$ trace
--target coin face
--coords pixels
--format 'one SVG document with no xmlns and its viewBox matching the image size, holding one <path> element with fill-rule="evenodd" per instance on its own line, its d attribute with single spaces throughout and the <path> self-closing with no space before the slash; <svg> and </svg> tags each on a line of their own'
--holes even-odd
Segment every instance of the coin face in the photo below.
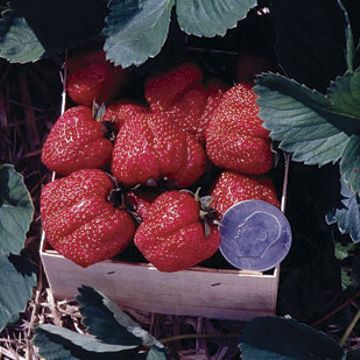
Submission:
<svg viewBox="0 0 360 360">
<path fill-rule="evenodd" d="M 292 237 L 290 224 L 284 214 L 276 207 L 266 202 L 259 200 L 249 200 L 240 202 L 234 205 L 226 211 L 220 223 L 220 234 L 221 238 L 220 251 L 226 260 L 233 266 L 239 269 L 261 271 L 269 270 L 279 264 L 286 256 L 290 248 Z"/>
</svg>

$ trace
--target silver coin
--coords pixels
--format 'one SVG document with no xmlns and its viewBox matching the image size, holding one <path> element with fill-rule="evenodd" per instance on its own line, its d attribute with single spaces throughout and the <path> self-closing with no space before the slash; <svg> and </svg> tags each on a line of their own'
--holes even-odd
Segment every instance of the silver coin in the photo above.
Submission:
<svg viewBox="0 0 360 360">
<path fill-rule="evenodd" d="M 291 246 L 292 236 L 290 224 L 284 214 L 276 207 L 266 202 L 259 200 L 250 200 L 237 203 L 227 210 L 221 220 L 220 225 L 220 234 L 221 238 L 220 251 L 223 256 L 230 264 L 236 268 L 246 270 L 264 271 L 273 268 L 281 262 L 287 255 Z"/>
</svg>

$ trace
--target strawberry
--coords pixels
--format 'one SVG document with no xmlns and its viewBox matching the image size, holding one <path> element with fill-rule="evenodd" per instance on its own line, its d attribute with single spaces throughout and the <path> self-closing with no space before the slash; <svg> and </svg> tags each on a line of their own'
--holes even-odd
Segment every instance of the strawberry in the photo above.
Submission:
<svg viewBox="0 0 360 360">
<path fill-rule="evenodd" d="M 186 92 L 175 101 L 174 101 L 173 105 L 163 112 L 177 127 L 186 131 L 191 134 L 196 135 L 201 119 L 206 107 L 207 103 L 207 94 L 204 88 L 200 84 L 194 88 Z"/>
<path fill-rule="evenodd" d="M 253 84 L 255 80 L 256 75 L 263 72 L 276 70 L 276 69 L 272 61 L 268 58 L 260 55 L 247 53 L 241 53 L 238 57 L 236 65 L 236 78 L 238 82 L 243 83 L 249 83 Z"/>
<path fill-rule="evenodd" d="M 42 151 L 42 161 L 48 168 L 62 175 L 66 175 L 76 170 L 84 168 L 98 168 L 103 167 L 110 162 L 112 154 L 113 146 L 111 142 L 105 138 L 105 134 L 101 123 L 94 120 L 91 109 L 84 106 L 78 106 L 69 109 L 61 116 L 57 120 L 44 144 Z"/>
<path fill-rule="evenodd" d="M 150 106 L 151 110 L 157 112 L 167 110 L 186 92 L 195 86 L 201 83 L 203 76 L 201 69 L 196 64 L 190 63 L 184 63 L 157 76 L 147 79 L 145 86 L 145 97 Z"/>
<path fill-rule="evenodd" d="M 211 224 L 209 236 L 205 236 L 204 225 L 199 215 L 200 211 L 199 203 L 195 200 L 193 196 L 186 192 L 176 191 L 171 191 L 162 194 L 155 201 L 151 207 L 151 211 L 149 215 L 139 227 L 135 235 L 134 242 L 144 257 L 160 271 L 169 272 L 178 271 L 192 267 L 212 256 L 218 249 L 220 240 L 218 228 Z"/>
<path fill-rule="evenodd" d="M 139 113 L 124 124 L 116 139 L 114 148 L 112 166 L 112 172 L 120 182 L 128 186 L 145 183 L 150 179 L 156 180 L 177 173 L 182 167 L 185 161 L 187 154 L 186 134 L 178 129 L 167 119 L 159 114 L 157 115 L 150 113 Z"/>
<path fill-rule="evenodd" d="M 219 80 L 211 80 L 206 87 L 201 83 L 203 76 L 201 70 L 197 65 L 190 63 L 184 63 L 162 74 L 147 80 L 145 87 L 145 96 L 153 112 L 160 112 L 164 114 L 174 123 L 180 128 L 196 136 L 199 141 L 204 143 L 205 137 L 205 129 L 213 111 L 217 106 L 223 94 L 228 87 Z"/>
<path fill-rule="evenodd" d="M 95 52 L 81 53 L 69 58 L 67 62 L 68 75 L 66 89 L 69 96 L 76 103 L 82 105 L 91 106 L 94 100 L 99 103 L 106 102 L 113 98 L 117 93 L 127 82 L 128 76 L 128 72 L 120 67 L 114 67 L 110 62 L 106 61 L 106 55 L 102 50 Z"/>
<path fill-rule="evenodd" d="M 85 169 L 74 172 L 68 176 L 47 184 L 42 190 L 41 199 L 41 213 L 43 226 L 47 239 L 52 247 L 64 256 L 83 267 L 111 258 L 126 248 L 134 235 L 135 229 L 134 223 L 131 217 L 126 211 L 115 208 L 107 199 L 114 186 L 110 178 L 104 171 L 96 169 Z"/>
<path fill-rule="evenodd" d="M 209 81 L 205 90 L 206 92 L 206 103 L 200 118 L 197 123 L 196 137 L 201 143 L 205 143 L 205 131 L 214 111 L 217 107 L 225 91 L 229 88 L 226 84 L 221 81 L 216 79 L 213 79 Z"/>
<path fill-rule="evenodd" d="M 118 132 L 119 130 L 126 120 L 131 119 L 139 113 L 145 113 L 150 111 L 143 106 L 131 100 L 119 100 L 109 105 L 106 109 L 103 119 L 103 121 L 108 121 L 114 123 Z"/>
<path fill-rule="evenodd" d="M 164 178 L 168 178 L 175 186 L 180 187 L 190 186 L 202 176 L 205 170 L 206 164 L 206 156 L 203 149 L 196 139 L 184 131 L 178 129 L 166 116 L 161 113 L 153 113 L 144 108 L 142 112 L 138 109 L 126 113 L 127 120 L 124 120 L 124 124 L 116 139 L 113 155 L 112 168 L 112 172 L 120 182 L 128 186 L 132 186 L 138 184 L 144 184 L 151 179 L 156 180 Z"/>
<path fill-rule="evenodd" d="M 200 143 L 191 134 L 187 133 L 186 135 L 187 149 L 187 155 L 185 163 L 181 169 L 176 173 L 172 175 L 168 176 L 168 180 L 174 185 L 178 188 L 184 188 L 192 185 L 205 173 L 207 161 L 207 158 L 204 150 Z"/>
<path fill-rule="evenodd" d="M 211 207 L 218 211 L 222 216 L 225 212 L 225 211 L 233 205 L 241 201 L 253 199 L 258 200 L 262 200 L 270 203 L 275 206 L 279 207 L 280 206 L 272 180 L 266 176 L 249 176 L 229 171 L 225 171 L 219 176 L 214 185 L 211 195 Z"/>
<path fill-rule="evenodd" d="M 223 96 L 218 106 L 213 113 L 205 132 L 207 153 L 211 161 L 218 166 L 228 170 L 232 170 L 248 174 L 260 175 L 266 173 L 271 169 L 273 162 L 273 156 L 270 147 L 270 141 L 268 136 L 268 132 L 263 126 L 262 120 L 258 116 L 259 109 L 256 103 L 256 95 L 251 86 L 244 84 L 238 84 L 227 91 Z"/>
</svg>

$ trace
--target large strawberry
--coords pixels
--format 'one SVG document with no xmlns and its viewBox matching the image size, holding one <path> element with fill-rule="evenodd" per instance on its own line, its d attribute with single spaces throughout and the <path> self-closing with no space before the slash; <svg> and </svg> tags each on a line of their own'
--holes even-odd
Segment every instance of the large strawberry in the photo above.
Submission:
<svg viewBox="0 0 360 360">
<path fill-rule="evenodd" d="M 199 204 L 191 194 L 179 191 L 171 191 L 162 194 L 155 201 L 151 207 L 151 211 L 149 215 L 139 227 L 135 235 L 134 243 L 146 259 L 161 271 L 169 272 L 182 270 L 194 266 L 212 256 L 217 250 L 219 246 L 219 232 L 216 226 L 210 224 L 210 231 L 207 237 L 205 234 L 204 224 L 200 217 L 200 209 Z"/>
<path fill-rule="evenodd" d="M 147 183 L 148 180 L 155 180 L 166 178 L 172 179 L 176 186 L 188 186 L 198 180 L 205 170 L 206 158 L 204 151 L 195 139 L 190 139 L 187 133 L 179 129 L 165 116 L 161 113 L 152 113 L 144 108 L 143 112 L 139 111 L 132 112 L 124 123 L 116 139 L 113 155 L 112 167 L 112 171 L 119 181 L 128 186 Z M 184 170 L 188 175 L 186 180 L 182 173 Z"/>
<path fill-rule="evenodd" d="M 131 118 L 131 121 L 125 121 L 116 139 L 113 155 L 112 168 L 112 172 L 121 183 L 130 186 L 145 183 L 150 179 L 156 180 L 177 173 L 182 166 L 186 157 L 186 136 L 184 132 L 177 130 L 171 122 L 164 117 L 155 114 L 150 113 L 139 113 Z"/>
<path fill-rule="evenodd" d="M 129 214 L 123 210 L 115 208 L 108 200 L 113 184 L 109 176 L 103 171 L 96 169 L 83 169 L 75 172 L 64 178 L 58 179 L 46 185 L 43 189 L 41 196 L 41 212 L 43 227 L 48 241 L 53 248 L 63 255 L 81 266 L 86 267 L 97 262 L 109 259 L 125 249 L 130 242 L 135 232 L 134 222 Z"/>
<path fill-rule="evenodd" d="M 91 106 L 94 100 L 99 103 L 106 102 L 115 96 L 119 90 L 126 84 L 128 77 L 128 72 L 119 66 L 114 67 L 110 62 L 106 61 L 106 57 L 104 51 L 97 51 L 77 54 L 69 58 L 67 62 L 68 75 L 66 89 L 68 94 L 73 101 L 81 105 Z"/>
<path fill-rule="evenodd" d="M 270 142 L 267 131 L 258 115 L 259 108 L 256 102 L 256 95 L 251 86 L 244 84 L 238 84 L 230 89 L 224 94 L 209 123 L 206 129 L 206 146 L 207 154 L 214 164 L 225 169 L 237 171 L 244 173 L 260 175 L 266 173 L 271 169 L 273 162 L 273 156 L 270 147 Z"/>
<path fill-rule="evenodd" d="M 228 208 L 241 201 L 253 199 L 258 200 L 262 200 L 270 203 L 275 206 L 279 207 L 279 203 L 274 186 L 270 177 L 264 176 L 250 176 L 229 171 L 225 171 L 219 176 L 214 185 L 211 195 L 211 207 L 223 215 Z"/>
<path fill-rule="evenodd" d="M 193 135 L 196 135 L 198 131 L 203 113 L 204 113 L 207 103 L 207 94 L 205 90 L 202 85 L 199 85 L 194 88 L 187 91 L 175 101 L 172 103 L 174 104 L 167 109 L 162 112 L 175 124 L 180 128 L 188 132 Z"/>
<path fill-rule="evenodd" d="M 65 175 L 79 169 L 88 168 L 98 168 L 103 167 L 110 162 L 113 148 L 112 142 L 105 138 L 105 132 L 102 124 L 94 119 L 90 108 L 83 106 L 78 106 L 69 109 L 55 123 L 42 149 L 42 161 L 49 169 L 55 171 L 60 174 Z"/>
<path fill-rule="evenodd" d="M 196 64 L 190 63 L 184 63 L 157 76 L 152 77 L 147 80 L 145 86 L 145 97 L 151 108 L 155 112 L 168 110 L 183 94 L 201 83 L 203 76 L 201 69 Z"/>
</svg>

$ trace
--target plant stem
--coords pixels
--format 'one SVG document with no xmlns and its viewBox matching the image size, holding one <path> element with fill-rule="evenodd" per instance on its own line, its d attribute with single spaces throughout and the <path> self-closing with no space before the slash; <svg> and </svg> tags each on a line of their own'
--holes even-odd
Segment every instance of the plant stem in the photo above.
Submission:
<svg viewBox="0 0 360 360">
<path fill-rule="evenodd" d="M 238 338 L 242 335 L 238 333 L 229 333 L 227 334 L 186 334 L 165 338 L 159 340 L 159 341 L 164 344 L 180 340 L 191 339 L 201 339 L 222 338 L 227 338 L 229 339 Z"/>
<path fill-rule="evenodd" d="M 346 330 L 340 341 L 340 345 L 343 346 L 344 346 L 351 333 L 356 325 L 360 318 L 360 310 L 358 310 L 358 311 L 349 325 Z"/>
</svg>

